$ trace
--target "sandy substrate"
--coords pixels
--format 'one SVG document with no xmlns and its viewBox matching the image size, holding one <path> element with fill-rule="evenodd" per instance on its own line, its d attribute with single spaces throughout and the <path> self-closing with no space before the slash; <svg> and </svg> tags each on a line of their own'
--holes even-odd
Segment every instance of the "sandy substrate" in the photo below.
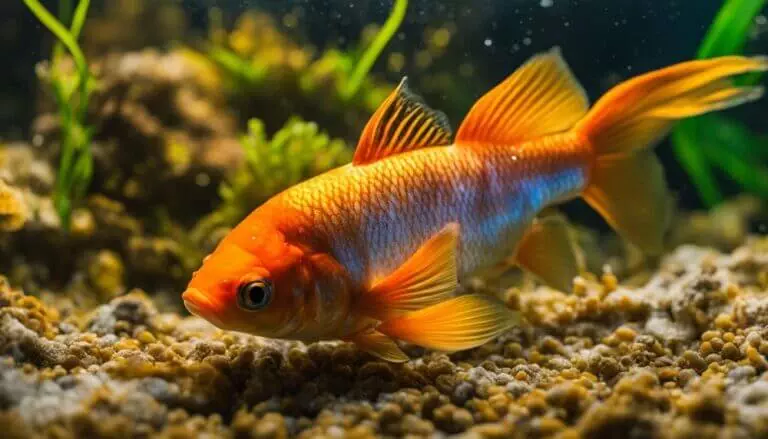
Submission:
<svg viewBox="0 0 768 439">
<path fill-rule="evenodd" d="M 756 437 L 768 434 L 768 237 L 749 236 L 733 250 L 724 252 L 695 245 L 680 245 L 638 287 L 620 282 L 612 273 L 576 279 L 576 292 L 570 296 L 540 286 L 509 289 L 509 306 L 523 311 L 524 324 L 483 347 L 449 356 L 405 346 L 413 361 L 400 365 L 386 364 L 356 350 L 353 345 L 329 342 L 308 346 L 219 331 L 199 318 L 158 312 L 151 299 L 140 293 L 128 294 L 87 312 L 60 311 L 0 281 L 0 430 L 5 438 L 35 434 L 52 437 L 144 437 L 155 434 L 165 437 L 366 437 L 376 435 L 467 435 L 471 437 Z"/>
</svg>

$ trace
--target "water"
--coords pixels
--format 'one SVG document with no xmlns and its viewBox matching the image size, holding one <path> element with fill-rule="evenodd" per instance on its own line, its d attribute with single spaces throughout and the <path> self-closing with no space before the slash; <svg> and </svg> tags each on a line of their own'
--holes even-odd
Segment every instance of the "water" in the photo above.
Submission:
<svg viewBox="0 0 768 439">
<path fill-rule="evenodd" d="M 660 255 L 648 255 L 627 244 L 586 202 L 577 199 L 558 206 L 583 266 L 579 277 L 566 279 L 575 295 L 549 288 L 537 277 L 506 264 L 462 281 L 460 291 L 495 296 L 526 319 L 480 348 L 444 357 L 410 345 L 403 349 L 412 362 L 396 366 L 381 363 L 352 345 L 285 342 L 225 332 L 188 313 L 179 297 L 204 259 L 240 220 L 280 191 L 349 162 L 366 121 L 402 79 L 432 107 L 444 112 L 455 132 L 476 100 L 533 56 L 557 46 L 592 102 L 626 79 L 704 55 L 768 54 L 768 8 L 759 0 L 578 0 L 376 1 L 92 0 L 77 42 L 84 62 L 62 47 L 30 9 L 45 7 L 56 17 L 83 3 L 76 0 L 0 1 L 0 59 L 6 62 L 0 81 L 0 402 L 0 425 L 13 425 L 22 433 L 63 429 L 81 437 L 207 432 L 215 437 L 264 431 L 275 437 L 350 433 L 397 436 L 407 433 L 437 436 L 483 429 L 544 436 L 567 430 L 592 437 L 611 437 L 614 416 L 638 434 L 711 426 L 744 436 L 763 434 L 765 414 L 752 414 L 766 377 L 766 329 L 768 201 L 768 98 L 679 124 L 656 147 L 675 206 Z M 364 278 L 366 259 L 402 253 L 394 237 L 368 253 L 345 268 Z M 620 199 L 642 219 L 658 211 L 639 205 L 640 195 L 631 192 Z M 406 209 L 386 211 L 393 231 Z M 548 259 L 544 269 L 568 265 L 567 258 Z M 518 190 L 540 198 L 540 183 Z M 766 78 L 756 75 L 739 83 L 766 85 Z M 721 8 L 730 8 L 716 27 L 711 27 Z M 725 405 L 748 415 L 726 416 Z"/>
</svg>

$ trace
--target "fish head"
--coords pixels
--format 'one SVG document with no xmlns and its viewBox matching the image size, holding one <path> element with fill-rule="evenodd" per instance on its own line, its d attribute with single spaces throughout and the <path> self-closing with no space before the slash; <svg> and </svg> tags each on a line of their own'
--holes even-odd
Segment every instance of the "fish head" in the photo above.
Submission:
<svg viewBox="0 0 768 439">
<path fill-rule="evenodd" d="M 288 243 L 280 232 L 271 228 L 262 228 L 244 235 L 236 228 L 219 245 L 215 251 L 205 258 L 201 267 L 194 273 L 188 286 L 182 295 L 185 306 L 190 312 L 209 321 L 219 328 L 277 338 L 286 338 L 296 321 L 296 310 L 300 308 L 303 293 L 312 283 L 305 263 L 304 250 Z"/>
</svg>

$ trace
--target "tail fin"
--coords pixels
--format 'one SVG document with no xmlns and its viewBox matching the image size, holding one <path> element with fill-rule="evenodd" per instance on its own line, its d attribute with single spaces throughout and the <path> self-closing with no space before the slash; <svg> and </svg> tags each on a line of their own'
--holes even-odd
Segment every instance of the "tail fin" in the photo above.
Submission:
<svg viewBox="0 0 768 439">
<path fill-rule="evenodd" d="M 758 99 L 763 95 L 763 87 L 738 87 L 729 80 L 730 76 L 768 70 L 768 58 L 731 56 L 714 59 L 685 62 L 631 79 L 613 88 L 596 103 L 583 120 L 575 125 L 574 130 L 588 140 L 597 156 L 588 186 L 582 196 L 623 236 L 649 253 L 659 253 L 662 249 L 663 234 L 669 221 L 671 207 L 661 165 L 649 148 L 667 134 L 673 123 L 677 120 L 735 106 Z"/>
</svg>

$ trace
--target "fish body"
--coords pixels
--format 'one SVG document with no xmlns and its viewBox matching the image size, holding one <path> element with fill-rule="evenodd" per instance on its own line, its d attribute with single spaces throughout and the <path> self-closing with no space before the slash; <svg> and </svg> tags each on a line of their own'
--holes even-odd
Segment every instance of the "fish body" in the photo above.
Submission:
<svg viewBox="0 0 768 439">
<path fill-rule="evenodd" d="M 458 223 L 460 230 L 458 271 L 460 279 L 480 269 L 496 263 L 511 252 L 537 213 L 546 206 L 577 196 L 586 184 L 591 155 L 587 142 L 574 134 L 552 136 L 513 146 L 488 147 L 480 149 L 452 145 L 422 148 L 364 166 L 347 165 L 292 187 L 271 200 L 245 220 L 245 228 L 250 220 L 258 222 L 267 210 L 272 217 L 285 218 L 285 213 L 301 216 L 312 231 L 314 239 L 321 239 L 325 244 L 323 249 L 345 267 L 353 281 L 362 285 L 385 276 L 406 261 L 425 241 L 451 222 Z"/>
<path fill-rule="evenodd" d="M 495 299 L 473 295 L 453 297 L 457 284 L 467 276 L 507 258 L 556 287 L 567 289 L 578 270 L 577 259 L 561 224 L 536 217 L 545 207 L 582 195 L 620 234 L 649 252 L 659 252 L 670 210 L 661 166 L 648 147 L 664 135 L 675 120 L 757 99 L 763 91 L 757 87 L 733 87 L 726 77 L 768 68 L 764 58 L 732 57 L 685 63 L 635 78 L 614 88 L 590 109 L 584 93 L 556 50 L 535 57 L 475 104 L 453 139 L 444 115 L 429 108 L 402 83 L 374 114 L 362 134 L 353 162 L 285 190 L 256 209 L 224 238 L 195 275 L 183 296 L 187 308 L 220 327 L 272 337 L 311 341 L 327 339 L 350 340 L 368 352 L 391 361 L 406 361 L 394 338 L 445 351 L 465 349 L 484 343 L 516 323 L 516 315 Z"/>
</svg>

